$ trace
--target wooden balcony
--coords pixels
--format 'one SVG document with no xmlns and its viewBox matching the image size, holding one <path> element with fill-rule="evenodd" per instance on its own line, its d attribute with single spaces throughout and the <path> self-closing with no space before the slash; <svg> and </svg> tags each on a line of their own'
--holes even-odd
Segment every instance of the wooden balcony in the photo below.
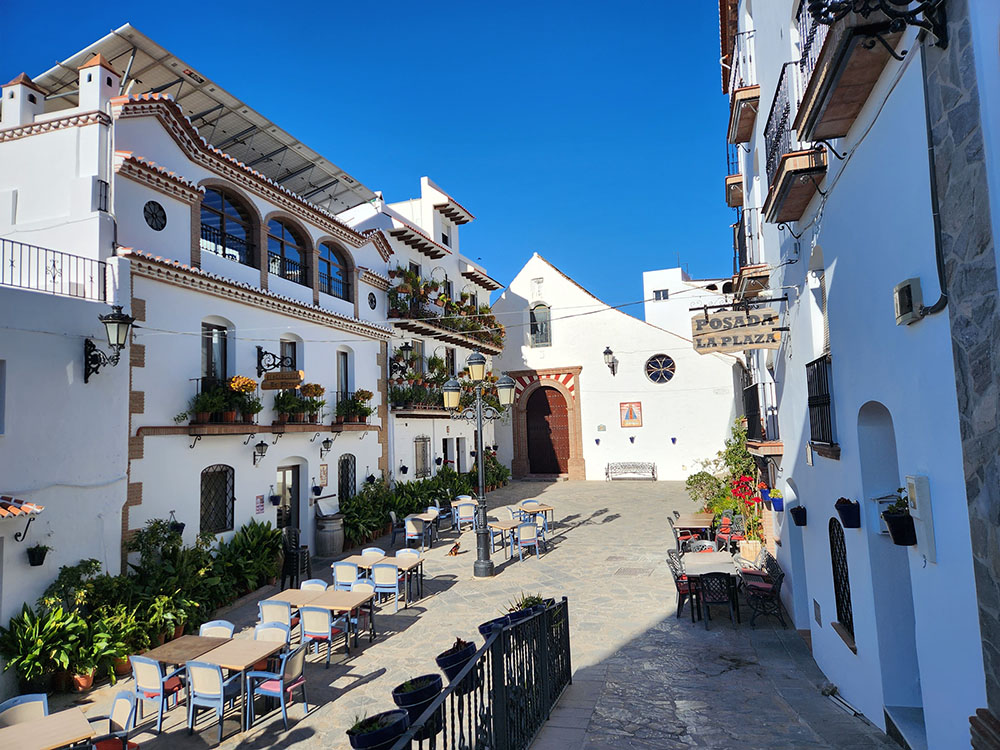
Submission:
<svg viewBox="0 0 1000 750">
<path fill-rule="evenodd" d="M 809 142 L 846 136 L 857 118 L 891 57 L 888 47 L 895 48 L 901 37 L 901 31 L 890 31 L 888 18 L 876 11 L 866 19 L 855 13 L 849 13 L 830 26 L 816 23 L 809 16 L 812 26 L 805 32 L 810 43 L 800 63 L 800 74 L 804 87 L 794 126 L 800 141 Z"/>
<path fill-rule="evenodd" d="M 730 207 L 742 207 L 744 198 L 743 181 L 741 174 L 732 174 L 725 177 L 726 204 Z"/>
<path fill-rule="evenodd" d="M 801 218 L 806 208 L 816 193 L 827 169 L 827 158 L 825 150 L 807 150 L 781 154 L 763 209 L 765 221 L 775 223 L 796 221 Z"/>
<path fill-rule="evenodd" d="M 733 144 L 747 143 L 751 136 L 759 107 L 760 97 L 760 89 L 759 84 L 736 89 L 731 92 L 731 105 L 728 134 L 728 143 Z"/>
<path fill-rule="evenodd" d="M 751 298 L 758 296 L 769 288 L 769 281 L 771 270 L 766 264 L 759 264 L 741 267 L 735 283 L 735 297 L 739 300 Z"/>
<path fill-rule="evenodd" d="M 749 438 L 746 442 L 748 452 L 752 455 L 761 457 L 774 456 L 783 456 L 783 442 L 779 440 L 750 440 Z"/>
</svg>

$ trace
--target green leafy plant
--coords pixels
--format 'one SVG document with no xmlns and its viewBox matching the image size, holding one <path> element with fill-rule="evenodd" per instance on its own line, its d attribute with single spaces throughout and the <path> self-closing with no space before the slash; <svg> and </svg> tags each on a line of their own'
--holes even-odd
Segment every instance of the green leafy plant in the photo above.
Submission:
<svg viewBox="0 0 1000 750">
<path fill-rule="evenodd" d="M 302 413 L 304 409 L 303 401 L 294 390 L 284 390 L 275 394 L 273 404 L 274 411 L 281 413 L 295 414 Z"/>
<path fill-rule="evenodd" d="M 545 603 L 544 599 L 540 594 L 532 595 L 525 595 L 522 591 L 520 596 L 508 602 L 508 607 L 507 612 L 514 612 L 529 608 L 538 605 L 542 605 Z"/>
<path fill-rule="evenodd" d="M 88 604 L 93 588 L 93 581 L 101 573 L 101 564 L 99 560 L 90 558 L 73 565 L 61 566 L 55 580 L 46 588 L 38 602 L 39 607 L 44 610 L 59 608 L 69 612 L 83 611 L 85 613 L 89 612 Z"/>
<path fill-rule="evenodd" d="M 909 501 L 905 487 L 899 487 L 895 494 L 895 499 L 893 503 L 885 509 L 884 513 L 895 514 L 909 514 L 910 510 Z"/>
<path fill-rule="evenodd" d="M 393 721 L 392 717 L 382 716 L 377 715 L 372 717 L 354 715 L 355 721 L 347 732 L 349 735 L 367 734 L 390 726 Z"/>
<path fill-rule="evenodd" d="M 70 659 L 85 623 L 81 617 L 58 606 L 37 614 L 26 602 L 20 614 L 13 616 L 6 628 L 0 628 L 0 654 L 5 661 L 4 671 L 14 669 L 23 682 L 34 684 L 56 669 L 69 669 Z"/>
<path fill-rule="evenodd" d="M 214 413 L 224 411 L 226 404 L 226 392 L 222 389 L 217 388 L 215 389 L 208 389 L 196 394 L 192 399 L 188 411 L 192 413 Z"/>
<path fill-rule="evenodd" d="M 247 415 L 253 415 L 257 414 L 263 410 L 263 402 L 255 393 L 241 393 L 238 408 L 241 413 Z"/>
<path fill-rule="evenodd" d="M 780 499 L 784 497 L 780 490 L 776 489 L 772 489 L 770 492 L 770 496 L 773 500 L 775 498 Z"/>
</svg>

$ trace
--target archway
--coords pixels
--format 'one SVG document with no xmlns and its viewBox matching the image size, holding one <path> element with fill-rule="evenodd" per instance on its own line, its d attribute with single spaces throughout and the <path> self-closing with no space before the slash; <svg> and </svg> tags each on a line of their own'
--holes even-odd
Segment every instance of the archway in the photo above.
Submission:
<svg viewBox="0 0 1000 750">
<path fill-rule="evenodd" d="M 562 474 L 568 472 L 570 449 L 568 412 L 565 399 L 556 389 L 548 387 L 540 387 L 529 396 L 526 408 L 526 420 L 529 469 L 532 474 Z"/>
</svg>

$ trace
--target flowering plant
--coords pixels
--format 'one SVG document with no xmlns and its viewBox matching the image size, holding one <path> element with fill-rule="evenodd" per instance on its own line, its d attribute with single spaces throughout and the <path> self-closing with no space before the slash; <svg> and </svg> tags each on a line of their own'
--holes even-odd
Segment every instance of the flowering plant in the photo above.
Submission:
<svg viewBox="0 0 1000 750">
<path fill-rule="evenodd" d="M 762 481 L 757 483 L 757 489 L 759 490 L 763 490 L 768 489 L 768 486 L 766 482 Z"/>
<path fill-rule="evenodd" d="M 299 391 L 302 396 L 308 398 L 319 398 L 325 393 L 325 389 L 322 385 L 315 383 L 308 383 L 300 386 Z"/>
<path fill-rule="evenodd" d="M 373 396 L 373 394 L 370 390 L 360 389 L 355 392 L 355 397 L 358 401 L 363 402 L 370 400 Z"/>
<path fill-rule="evenodd" d="M 228 385 L 230 390 L 239 393 L 251 393 L 257 390 L 257 383 L 251 378 L 239 375 L 234 375 L 229 381 Z"/>
<path fill-rule="evenodd" d="M 753 479 L 749 476 L 743 475 L 736 479 L 731 480 L 731 494 L 735 497 L 743 501 L 748 504 L 752 503 L 753 488 L 752 490 Z"/>
</svg>

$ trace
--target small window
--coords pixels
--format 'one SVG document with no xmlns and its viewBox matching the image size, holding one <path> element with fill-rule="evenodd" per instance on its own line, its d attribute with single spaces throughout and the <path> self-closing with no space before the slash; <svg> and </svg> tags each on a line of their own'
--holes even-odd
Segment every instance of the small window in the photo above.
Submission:
<svg viewBox="0 0 1000 750">
<path fill-rule="evenodd" d="M 109 182 L 102 180 L 97 180 L 97 210 L 103 212 L 107 212 L 109 207 Z"/>
<path fill-rule="evenodd" d="M 424 478 L 429 477 L 431 473 L 430 466 L 430 438 L 427 436 L 419 436 L 414 439 L 414 456 L 415 478 Z"/>
<path fill-rule="evenodd" d="M 410 272 L 414 274 L 419 277 L 421 274 L 421 266 L 417 263 L 409 262 L 408 267 Z"/>
<path fill-rule="evenodd" d="M 217 534 L 232 530 L 234 526 L 234 470 L 230 466 L 218 464 L 206 468 L 201 474 L 201 498 L 200 533 Z"/>
<path fill-rule="evenodd" d="M 478 295 L 475 291 L 470 296 L 470 304 L 474 310 L 478 311 L 479 304 Z"/>
<path fill-rule="evenodd" d="M 350 364 L 348 352 L 340 351 L 337 354 L 337 375 L 338 403 L 342 400 L 347 400 L 350 389 Z"/>
<path fill-rule="evenodd" d="M 456 350 L 450 347 L 445 349 L 445 372 L 450 377 L 455 377 L 456 373 Z"/>
<path fill-rule="evenodd" d="M 832 403 L 831 390 L 831 360 L 829 355 L 825 355 L 806 365 L 808 397 L 808 406 L 811 440 L 816 443 L 835 444 L 835 434 L 831 407 Z"/>
<path fill-rule="evenodd" d="M 298 370 L 298 359 L 297 342 L 290 340 L 280 340 L 281 371 L 292 372 Z"/>
<path fill-rule="evenodd" d="M 29 93 L 27 97 L 29 102 L 33 104 L 37 104 L 37 99 L 35 95 L 31 93 Z"/>
<path fill-rule="evenodd" d="M 356 481 L 356 459 L 354 455 L 350 454 L 343 454 L 338 461 L 338 485 L 339 499 L 342 503 L 343 500 L 353 498 L 357 492 Z"/>
<path fill-rule="evenodd" d="M 669 290 L 665 289 L 659 290 L 654 290 L 654 301 L 660 301 L 667 300 L 669 296 Z"/>
<path fill-rule="evenodd" d="M 341 249 L 329 243 L 321 243 L 319 250 L 318 266 L 319 276 L 319 290 L 323 292 L 347 301 L 352 301 L 346 256 Z"/>
<path fill-rule="evenodd" d="M 645 371 L 646 375 L 652 382 L 660 384 L 667 383 L 674 377 L 676 368 L 674 360 L 666 354 L 657 354 L 647 360 L 645 367 Z"/>
<path fill-rule="evenodd" d="M 222 326 L 202 323 L 202 368 L 201 375 L 204 379 L 220 381 L 228 378 L 227 347 L 227 329 Z"/>
<path fill-rule="evenodd" d="M 829 532 L 834 591 L 838 621 L 849 633 L 854 639 L 854 628 L 847 556 L 844 533 L 841 525 L 836 518 L 831 518 L 829 522 Z"/>
<path fill-rule="evenodd" d="M 413 340 L 412 345 L 412 353 L 411 355 L 413 359 L 411 369 L 416 373 L 423 374 L 425 373 L 424 342 L 420 340 Z"/>
<path fill-rule="evenodd" d="M 551 346 L 550 323 L 550 309 L 547 305 L 539 304 L 531 308 L 530 313 L 530 345 L 533 347 L 542 347 Z"/>
<path fill-rule="evenodd" d="M 454 300 L 453 285 L 451 280 L 446 278 L 443 284 L 443 294 L 450 300 Z"/>
<path fill-rule="evenodd" d="M 441 240 L 442 244 L 446 246 L 450 246 L 450 239 L 449 234 L 446 228 L 442 230 L 441 236 Z"/>
</svg>

